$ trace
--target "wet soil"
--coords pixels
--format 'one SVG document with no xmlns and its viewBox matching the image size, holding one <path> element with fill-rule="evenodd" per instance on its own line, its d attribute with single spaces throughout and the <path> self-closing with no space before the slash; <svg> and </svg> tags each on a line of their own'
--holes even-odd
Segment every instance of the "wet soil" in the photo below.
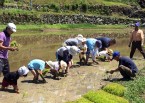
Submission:
<svg viewBox="0 0 145 103">
<path fill-rule="evenodd" d="M 42 84 L 44 83 L 40 83 L 36 84 L 31 82 L 32 79 L 31 72 L 28 77 L 24 78 L 22 77 L 18 80 L 18 84 L 20 91 L 20 93 L 18 94 L 14 93 L 11 91 L 12 87 L 10 86 L 8 91 L 0 91 L 0 103 L 11 103 L 9 102 L 16 103 L 65 103 L 65 102 L 74 100 L 79 98 L 84 94 L 90 90 L 97 90 L 99 89 L 106 84 L 110 82 L 111 81 L 104 81 L 107 79 L 111 80 L 114 78 L 121 78 L 120 74 L 118 73 L 114 73 L 114 74 L 110 76 L 105 73 L 106 70 L 114 69 L 116 68 L 118 64 L 116 61 L 111 61 L 113 62 L 100 62 L 100 64 L 99 65 L 85 66 L 78 67 L 70 69 L 70 74 L 66 77 L 61 77 L 61 79 L 60 80 L 56 80 L 52 79 L 50 74 L 48 73 L 46 77 L 46 79 L 48 83 Z M 137 65 L 139 69 L 142 69 L 144 66 L 144 60 L 142 59 L 137 59 L 133 61 L 137 64 Z M 2 77 L 0 77 L 0 81 L 2 81 Z"/>
</svg>

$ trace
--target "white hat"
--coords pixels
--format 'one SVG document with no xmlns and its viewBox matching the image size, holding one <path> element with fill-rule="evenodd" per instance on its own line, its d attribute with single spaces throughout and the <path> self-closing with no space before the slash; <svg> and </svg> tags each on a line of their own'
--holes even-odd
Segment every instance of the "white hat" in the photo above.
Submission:
<svg viewBox="0 0 145 103">
<path fill-rule="evenodd" d="M 70 54 L 72 55 L 76 55 L 79 51 L 78 47 L 74 46 L 71 46 L 70 49 Z"/>
<path fill-rule="evenodd" d="M 16 25 L 13 23 L 8 23 L 7 26 L 9 28 L 14 32 L 16 32 Z"/>
<path fill-rule="evenodd" d="M 18 70 L 19 75 L 22 75 L 20 76 L 28 74 L 29 70 L 27 67 L 23 66 L 21 66 Z"/>
<path fill-rule="evenodd" d="M 77 38 L 83 38 L 83 35 L 82 34 L 78 34 Z"/>
<path fill-rule="evenodd" d="M 51 67 L 49 68 L 54 68 L 54 63 L 51 61 L 46 61 L 46 63 Z"/>
<path fill-rule="evenodd" d="M 62 60 L 61 59 L 60 64 L 62 70 L 66 70 L 67 64 L 67 63 Z"/>
<path fill-rule="evenodd" d="M 112 49 L 108 49 L 108 54 L 112 55 L 113 54 L 113 50 Z"/>
</svg>

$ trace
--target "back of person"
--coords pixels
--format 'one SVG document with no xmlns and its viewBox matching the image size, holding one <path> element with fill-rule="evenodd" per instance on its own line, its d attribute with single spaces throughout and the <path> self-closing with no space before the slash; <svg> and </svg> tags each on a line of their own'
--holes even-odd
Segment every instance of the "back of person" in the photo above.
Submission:
<svg viewBox="0 0 145 103">
<path fill-rule="evenodd" d="M 89 50 L 93 50 L 96 42 L 97 40 L 93 38 L 89 38 L 86 40 L 86 44 Z"/>
<path fill-rule="evenodd" d="M 68 46 L 78 46 L 78 40 L 75 38 L 71 38 L 67 39 L 64 43 L 65 44 Z"/>
<path fill-rule="evenodd" d="M 105 37 L 97 37 L 96 39 L 101 41 L 102 43 L 102 48 L 108 48 L 110 45 L 111 38 Z"/>
<path fill-rule="evenodd" d="M 119 66 L 122 65 L 123 65 L 129 68 L 135 73 L 139 72 L 138 71 L 138 69 L 134 62 L 129 58 L 127 57 L 122 56 L 121 58 L 120 56 L 119 62 Z"/>
<path fill-rule="evenodd" d="M 43 60 L 37 59 L 33 59 L 35 60 L 30 61 L 28 65 L 28 68 L 31 68 L 32 70 L 32 68 L 36 70 L 41 69 L 39 70 L 43 70 L 45 67 L 45 62 Z"/>
<path fill-rule="evenodd" d="M 57 55 L 59 55 L 63 57 L 64 51 L 71 49 L 70 48 L 70 46 L 63 46 L 65 47 L 60 47 L 57 51 Z"/>
</svg>

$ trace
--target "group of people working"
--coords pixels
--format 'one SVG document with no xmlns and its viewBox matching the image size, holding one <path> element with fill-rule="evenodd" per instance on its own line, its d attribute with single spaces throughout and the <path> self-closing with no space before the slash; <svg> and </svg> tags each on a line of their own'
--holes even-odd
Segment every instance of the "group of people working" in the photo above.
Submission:
<svg viewBox="0 0 145 103">
<path fill-rule="evenodd" d="M 121 75 L 126 79 L 130 79 L 131 77 L 135 77 L 138 70 L 137 66 L 135 64 L 132 60 L 132 58 L 136 49 L 137 48 L 142 54 L 145 59 L 145 55 L 142 48 L 144 40 L 144 35 L 142 30 L 138 28 L 140 24 L 138 22 L 136 23 L 135 24 L 135 28 L 131 35 L 129 44 L 129 48 L 131 46 L 130 58 L 128 57 L 121 56 L 119 51 L 114 51 L 109 48 L 112 45 L 116 44 L 116 40 L 108 37 L 87 38 L 83 37 L 83 35 L 79 34 L 74 38 L 70 38 L 66 40 L 63 42 L 61 47 L 57 49 L 55 54 L 57 60 L 55 61 L 44 61 L 39 59 L 35 59 L 30 61 L 27 66 L 21 66 L 17 71 L 11 72 L 10 73 L 8 58 L 8 51 L 14 51 L 19 49 L 16 47 L 12 47 L 10 46 L 11 36 L 15 31 L 16 33 L 16 25 L 13 23 L 8 23 L 4 31 L 0 33 L 0 73 L 2 72 L 4 77 L 2 82 L 2 86 L 1 89 L 4 90 L 10 85 L 13 85 L 14 89 L 15 92 L 19 93 L 19 90 L 17 84 L 17 80 L 18 80 L 20 76 L 22 76 L 26 77 L 29 71 L 34 75 L 33 80 L 34 82 L 38 82 L 39 74 L 42 78 L 44 83 L 45 82 L 46 82 L 45 78 L 43 76 L 44 70 L 50 68 L 50 72 L 53 76 L 54 79 L 59 79 L 59 75 L 63 76 L 68 74 L 69 73 L 69 69 L 73 66 L 73 57 L 77 54 L 79 54 L 80 64 L 81 65 L 88 65 L 89 63 L 89 59 L 91 56 L 92 63 L 99 64 L 97 60 L 100 56 L 103 56 L 103 59 L 109 61 L 113 60 L 119 61 L 119 63 L 118 67 L 114 70 L 107 71 L 107 73 L 111 73 L 111 74 L 115 72 L 120 71 Z"/>
</svg>

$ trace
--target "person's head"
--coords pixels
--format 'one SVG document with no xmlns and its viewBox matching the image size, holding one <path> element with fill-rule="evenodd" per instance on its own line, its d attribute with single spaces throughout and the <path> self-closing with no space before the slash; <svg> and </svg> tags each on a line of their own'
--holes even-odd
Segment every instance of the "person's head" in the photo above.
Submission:
<svg viewBox="0 0 145 103">
<path fill-rule="evenodd" d="M 62 60 L 60 62 L 60 66 L 62 70 L 62 72 L 66 72 L 65 71 L 67 67 L 67 63 Z"/>
<path fill-rule="evenodd" d="M 108 49 L 108 55 L 112 55 L 113 54 L 113 50 L 112 49 Z"/>
<path fill-rule="evenodd" d="M 7 30 L 8 34 L 12 34 L 12 33 L 16 32 L 16 25 L 13 23 L 8 23 L 6 28 L 6 32 Z"/>
<path fill-rule="evenodd" d="M 86 44 L 86 38 L 81 38 L 77 40 L 83 45 Z"/>
<path fill-rule="evenodd" d="M 69 52 L 72 56 L 77 55 L 78 52 L 79 54 L 80 49 L 76 46 L 71 46 Z"/>
<path fill-rule="evenodd" d="M 23 66 L 22 66 L 18 69 L 18 73 L 21 77 L 22 76 L 26 77 L 29 71 L 29 69 L 27 67 Z"/>
<path fill-rule="evenodd" d="M 140 25 L 140 22 L 136 22 L 135 25 L 135 31 L 137 31 Z"/>
<path fill-rule="evenodd" d="M 117 61 L 119 61 L 120 53 L 119 51 L 114 51 L 112 55 L 112 60 L 115 59 Z"/>
<path fill-rule="evenodd" d="M 99 40 L 97 40 L 95 44 L 95 48 L 102 48 L 102 42 Z"/>
<path fill-rule="evenodd" d="M 116 40 L 115 39 L 111 39 L 110 44 L 110 46 L 116 44 Z"/>
<path fill-rule="evenodd" d="M 82 34 L 78 34 L 77 37 L 78 38 L 83 38 L 83 35 Z"/>
</svg>

